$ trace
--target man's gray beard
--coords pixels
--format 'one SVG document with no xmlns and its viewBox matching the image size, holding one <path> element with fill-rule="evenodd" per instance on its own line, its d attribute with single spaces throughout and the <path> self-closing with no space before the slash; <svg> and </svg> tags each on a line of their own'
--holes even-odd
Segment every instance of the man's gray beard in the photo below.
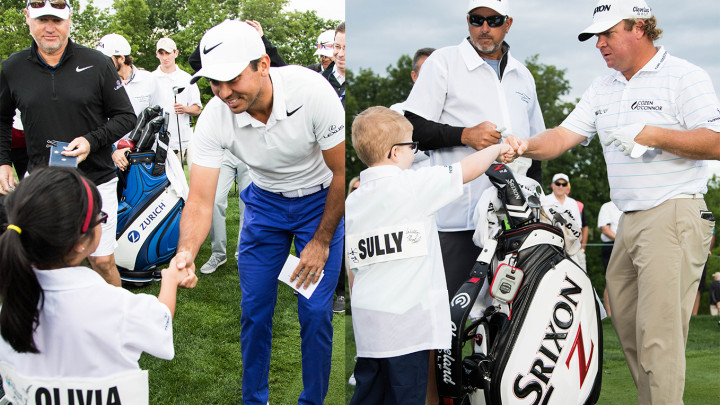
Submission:
<svg viewBox="0 0 720 405">
<path fill-rule="evenodd" d="M 476 51 L 482 55 L 489 55 L 497 51 L 501 47 L 501 43 L 497 43 L 493 42 L 494 45 L 489 49 L 485 49 L 488 47 L 483 47 L 478 44 L 475 39 L 471 35 L 470 40 L 470 41 L 473 46 L 476 50 Z"/>
</svg>

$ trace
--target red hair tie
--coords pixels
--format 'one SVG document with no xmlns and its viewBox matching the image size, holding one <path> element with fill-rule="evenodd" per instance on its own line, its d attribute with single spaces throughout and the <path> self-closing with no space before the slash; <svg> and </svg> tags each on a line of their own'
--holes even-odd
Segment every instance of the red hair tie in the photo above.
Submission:
<svg viewBox="0 0 720 405">
<path fill-rule="evenodd" d="M 88 208 L 85 220 L 81 231 L 83 233 L 87 232 L 92 217 L 93 205 L 93 199 L 91 190 L 88 184 L 82 176 L 81 179 L 85 187 L 88 197 Z"/>
</svg>

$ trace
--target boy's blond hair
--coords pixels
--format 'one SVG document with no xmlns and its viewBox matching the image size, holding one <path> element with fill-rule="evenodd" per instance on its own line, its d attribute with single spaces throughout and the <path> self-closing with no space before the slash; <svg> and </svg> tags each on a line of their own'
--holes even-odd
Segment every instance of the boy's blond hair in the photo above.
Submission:
<svg viewBox="0 0 720 405">
<path fill-rule="evenodd" d="M 367 109 L 357 115 L 353 122 L 351 129 L 353 146 L 358 156 L 365 165 L 371 166 L 386 159 L 387 155 L 394 144 L 403 142 L 405 135 L 413 131 L 412 124 L 402 115 L 386 107 L 374 106 Z"/>
</svg>

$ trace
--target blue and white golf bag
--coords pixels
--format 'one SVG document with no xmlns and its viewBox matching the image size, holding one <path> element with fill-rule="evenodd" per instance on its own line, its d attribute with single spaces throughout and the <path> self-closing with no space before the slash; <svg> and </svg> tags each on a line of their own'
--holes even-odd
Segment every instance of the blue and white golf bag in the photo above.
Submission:
<svg viewBox="0 0 720 405">
<path fill-rule="evenodd" d="M 596 403 L 600 393 L 603 345 L 600 311 L 593 286 L 584 270 L 571 260 L 568 251 L 571 226 L 560 215 L 542 207 L 538 195 L 526 196 L 521 185 L 505 165 L 493 164 L 486 173 L 495 187 L 487 191 L 495 201 L 487 205 L 494 216 L 483 238 L 483 249 L 467 280 L 451 300 L 451 314 L 453 333 L 451 349 L 436 351 L 436 370 L 438 391 L 443 404 L 534 404 L 580 405 Z"/>
<path fill-rule="evenodd" d="M 115 259 L 122 281 L 137 284 L 147 283 L 160 279 L 159 266 L 168 263 L 175 254 L 179 235 L 179 222 L 185 201 L 168 179 L 166 167 L 168 137 L 167 128 L 167 115 L 163 118 L 161 107 L 149 107 L 140 114 L 137 126 L 130 136 L 132 150 L 128 155 L 129 166 L 124 172 L 120 172 L 117 229 L 116 238 L 118 245 L 115 251 Z"/>
</svg>

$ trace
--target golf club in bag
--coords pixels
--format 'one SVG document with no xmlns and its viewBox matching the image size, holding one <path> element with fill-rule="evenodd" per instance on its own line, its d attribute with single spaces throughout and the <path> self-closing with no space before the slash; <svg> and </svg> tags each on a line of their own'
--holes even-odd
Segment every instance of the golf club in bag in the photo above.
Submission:
<svg viewBox="0 0 720 405">
<path fill-rule="evenodd" d="M 179 124 L 179 117 L 176 113 L 176 120 L 178 135 L 178 145 L 180 153 L 180 160 L 182 168 L 184 169 L 183 156 L 183 152 L 181 140 L 181 132 Z M 185 90 L 185 87 L 181 87 L 175 86 L 173 87 L 174 99 L 174 103 L 177 104 L 177 95 L 181 93 Z"/>
<path fill-rule="evenodd" d="M 452 340 L 451 349 L 436 351 L 436 380 L 442 404 L 559 404 L 596 404 L 600 392 L 603 348 L 601 320 L 594 290 L 586 273 L 567 255 L 563 219 L 541 206 L 537 195 L 526 196 L 510 170 L 504 164 L 493 164 L 486 173 L 496 190 L 500 206 L 488 205 L 503 220 L 496 223 L 497 231 L 488 237 L 468 279 L 451 299 Z M 472 350 L 462 350 L 468 342 Z"/>
<path fill-rule="evenodd" d="M 136 284 L 148 283 L 161 278 L 158 266 L 168 263 L 175 253 L 179 234 L 179 221 L 185 201 L 172 185 L 166 173 L 166 164 L 169 135 L 167 129 L 169 114 L 164 114 L 159 106 L 147 107 L 138 117 L 138 124 L 128 139 L 134 146 L 127 156 L 129 164 L 125 171 L 120 171 L 117 228 L 116 238 L 118 245 L 115 251 L 116 262 L 121 278 L 125 282 Z"/>
</svg>

